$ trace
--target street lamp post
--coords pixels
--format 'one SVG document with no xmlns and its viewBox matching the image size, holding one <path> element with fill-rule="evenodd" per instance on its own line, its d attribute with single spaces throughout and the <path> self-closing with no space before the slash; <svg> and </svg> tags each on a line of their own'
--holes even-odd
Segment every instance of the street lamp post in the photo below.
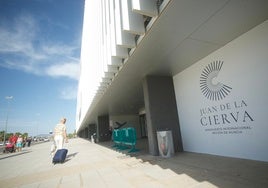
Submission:
<svg viewBox="0 0 268 188">
<path fill-rule="evenodd" d="M 14 96 L 7 96 L 4 98 L 8 101 L 7 114 L 5 127 L 4 138 L 4 142 L 5 144 L 6 136 L 8 122 L 8 118 L 9 116 L 10 106 L 9 101 L 14 98 L 12 97 Z"/>
</svg>

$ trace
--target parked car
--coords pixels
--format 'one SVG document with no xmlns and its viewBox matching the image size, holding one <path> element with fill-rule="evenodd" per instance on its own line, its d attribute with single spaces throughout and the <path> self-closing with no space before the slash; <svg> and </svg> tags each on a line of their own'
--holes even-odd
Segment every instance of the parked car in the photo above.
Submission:
<svg viewBox="0 0 268 188">
<path fill-rule="evenodd" d="M 43 141 L 46 142 L 50 140 L 48 138 L 44 138 Z"/>
</svg>

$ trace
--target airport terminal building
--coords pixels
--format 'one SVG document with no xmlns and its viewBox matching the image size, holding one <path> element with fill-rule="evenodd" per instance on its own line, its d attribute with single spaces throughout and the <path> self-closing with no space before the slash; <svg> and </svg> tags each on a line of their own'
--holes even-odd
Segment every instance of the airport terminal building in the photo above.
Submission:
<svg viewBox="0 0 268 188">
<path fill-rule="evenodd" d="M 97 142 L 110 140 L 110 130 L 130 126 L 136 129 L 137 139 L 145 139 L 148 144 L 148 152 L 152 155 L 158 155 L 157 131 L 164 130 L 171 130 L 175 152 L 186 151 L 264 161 L 268 161 L 268 32 L 268 0 L 262 0 L 92 0 L 85 0 L 84 17 L 81 52 L 81 70 L 78 88 L 77 103 L 76 125 L 77 133 L 80 137 L 89 138 L 96 132 Z"/>
</svg>

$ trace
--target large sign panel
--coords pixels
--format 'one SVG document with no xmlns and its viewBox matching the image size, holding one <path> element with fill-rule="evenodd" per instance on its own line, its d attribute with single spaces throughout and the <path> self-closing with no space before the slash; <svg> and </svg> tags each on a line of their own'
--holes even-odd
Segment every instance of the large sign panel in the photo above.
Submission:
<svg viewBox="0 0 268 188">
<path fill-rule="evenodd" d="M 268 161 L 268 125 L 267 121 L 268 93 L 268 89 L 267 85 L 268 81 L 268 55 L 267 51 L 268 47 L 268 21 L 265 22 L 256 27 L 194 64 L 175 76 L 173 77 L 176 97 L 179 120 L 184 150 L 193 152 L 204 153 L 264 161 Z"/>
<path fill-rule="evenodd" d="M 214 61 L 206 66 L 203 70 L 200 77 L 200 87 L 201 91 L 206 99 L 212 101 L 223 101 L 220 103 L 218 103 L 212 106 L 205 106 L 200 109 L 200 122 L 201 126 L 203 126 L 205 131 L 214 134 L 242 134 L 245 130 L 249 130 L 253 128 L 250 124 L 244 125 L 248 122 L 254 121 L 253 117 L 250 114 L 248 105 L 245 100 L 241 99 L 237 101 L 228 102 L 224 102 L 225 97 L 231 93 L 232 87 L 218 81 L 217 82 L 217 77 L 223 65 L 224 61 Z"/>
<path fill-rule="evenodd" d="M 232 88 L 222 83 L 217 81 L 217 77 L 222 67 L 223 63 L 223 61 L 213 61 L 213 62 L 207 65 L 204 69 L 201 74 L 200 81 L 200 86 L 201 90 L 205 97 L 209 99 L 210 100 L 220 100 L 227 96 L 230 92 Z"/>
</svg>

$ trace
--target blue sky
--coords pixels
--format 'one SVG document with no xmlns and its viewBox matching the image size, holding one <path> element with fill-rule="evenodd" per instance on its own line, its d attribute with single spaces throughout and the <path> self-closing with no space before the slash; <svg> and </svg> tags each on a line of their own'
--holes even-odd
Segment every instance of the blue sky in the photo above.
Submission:
<svg viewBox="0 0 268 188">
<path fill-rule="evenodd" d="M 33 136 L 37 134 L 47 134 L 63 116 L 67 118 L 67 132 L 72 133 L 75 129 L 76 103 L 77 86 L 80 68 L 79 64 L 83 16 L 84 4 L 84 0 L 0 0 L 0 105 L 0 130 L 4 130 L 8 113 L 7 132 L 27 132 Z M 6 99 L 6 96 L 14 96 L 11 100 Z M 10 111 L 8 112 L 8 101 Z"/>
</svg>

